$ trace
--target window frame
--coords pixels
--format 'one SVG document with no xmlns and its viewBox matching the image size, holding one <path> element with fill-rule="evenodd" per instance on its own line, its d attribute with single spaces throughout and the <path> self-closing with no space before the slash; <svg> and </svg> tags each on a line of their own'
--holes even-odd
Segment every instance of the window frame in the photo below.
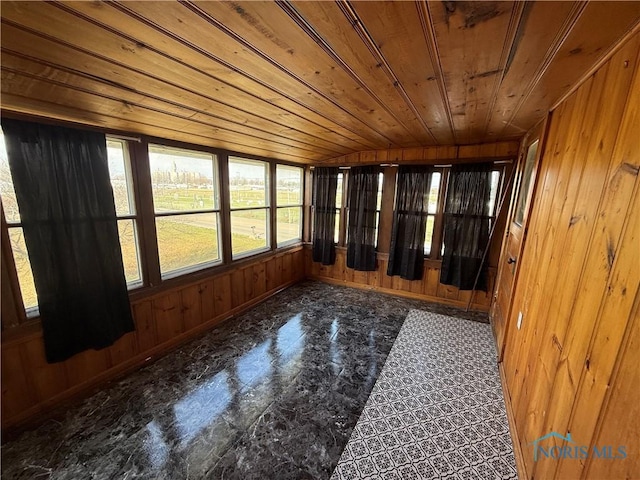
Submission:
<svg viewBox="0 0 640 480">
<path fill-rule="evenodd" d="M 228 172 L 229 167 L 233 159 L 253 163 L 260 163 L 264 164 L 265 178 L 265 205 L 256 207 L 232 207 L 230 173 L 227 177 L 227 190 L 228 194 L 227 201 L 228 216 L 229 220 L 228 225 L 228 233 L 230 249 L 229 255 L 230 263 L 263 253 L 276 250 L 277 246 L 274 249 L 274 242 L 276 237 L 273 234 L 275 219 L 273 216 L 274 209 L 271 207 L 274 202 L 275 189 L 273 187 L 272 175 L 275 170 L 274 162 L 270 160 L 265 160 L 239 154 L 232 154 L 227 156 L 226 167 Z M 232 214 L 237 211 L 256 211 L 261 210 L 266 211 L 265 216 L 265 247 L 248 250 L 235 255 L 233 251 L 232 224 Z"/>
<path fill-rule="evenodd" d="M 449 185 L 449 181 L 451 165 L 445 166 L 435 166 L 434 172 L 441 172 L 441 176 L 436 213 L 427 215 L 434 217 L 434 225 L 430 251 L 428 254 L 424 254 L 424 258 L 430 260 L 441 261 L 442 257 L 444 230 L 444 211 Z M 493 226 L 498 219 L 498 209 L 505 185 L 506 166 L 511 162 L 495 162 L 491 171 L 499 174 L 492 212 L 490 214 L 490 228 L 493 228 Z"/>
<path fill-rule="evenodd" d="M 147 166 L 149 178 L 151 182 L 150 194 L 151 210 L 153 218 L 157 257 L 155 261 L 157 262 L 161 281 L 179 277 L 220 265 L 224 263 L 224 249 L 222 235 L 221 220 L 222 214 L 219 157 L 217 153 L 202 149 L 190 148 L 155 142 L 148 142 L 146 148 L 148 161 Z M 151 165 L 151 149 L 155 147 L 170 151 L 184 152 L 210 156 L 212 161 L 214 208 L 207 208 L 184 210 L 172 210 L 164 212 L 158 212 L 155 205 Z M 198 263 L 163 272 L 160 257 L 160 246 L 158 238 L 158 226 L 157 219 L 192 215 L 213 214 L 216 221 L 216 228 L 218 259 Z"/>
<path fill-rule="evenodd" d="M 275 199 L 274 203 L 275 217 L 275 235 L 272 235 L 276 248 L 281 248 L 296 244 L 301 242 L 303 237 L 304 219 L 304 167 L 285 164 L 278 162 L 275 165 L 275 174 L 273 184 L 274 195 Z M 288 168 L 290 169 L 294 168 L 300 171 L 300 188 L 299 203 L 289 203 L 281 205 L 278 202 L 278 167 Z M 296 238 L 287 240 L 283 242 L 278 242 L 278 209 L 297 208 L 298 208 L 299 216 L 298 236 Z"/>
<path fill-rule="evenodd" d="M 336 202 L 336 225 L 338 232 L 338 241 L 335 243 L 336 247 L 346 247 L 346 227 L 348 211 L 348 208 L 346 195 L 349 177 L 349 168 L 340 168 L 338 175 L 338 179 L 342 178 L 339 184 L 341 184 L 340 201 L 340 205 Z M 336 200 L 338 199 L 338 188 L 336 188 Z M 334 242 L 335 240 L 335 234 L 334 236 Z"/>
<path fill-rule="evenodd" d="M 130 291 L 144 286 L 143 260 L 142 257 L 140 231 L 139 224 L 138 201 L 135 175 L 132 163 L 129 141 L 112 135 L 106 135 L 107 150 L 109 147 L 109 142 L 120 143 L 122 147 L 127 188 L 128 198 L 130 206 L 130 213 L 122 215 L 118 214 L 116 205 L 116 221 L 119 227 L 121 221 L 131 221 L 133 226 L 133 232 L 136 257 L 138 268 L 139 279 L 131 282 L 127 281 L 127 289 Z M 121 256 L 122 254 L 122 243 L 121 245 Z M 114 188 L 112 182 L 112 189 Z"/>
</svg>

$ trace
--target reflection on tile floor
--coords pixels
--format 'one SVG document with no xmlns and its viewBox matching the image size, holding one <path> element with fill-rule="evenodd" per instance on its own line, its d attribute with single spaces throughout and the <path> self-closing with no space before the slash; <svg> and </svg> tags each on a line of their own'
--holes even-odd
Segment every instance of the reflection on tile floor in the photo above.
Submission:
<svg viewBox="0 0 640 480">
<path fill-rule="evenodd" d="M 422 302 L 314 282 L 304 282 L 283 292 L 146 367 L 114 383 L 64 412 L 59 411 L 50 420 L 2 446 L 2 479 L 41 478 L 69 479 L 94 478 L 155 478 L 329 479 L 363 408 L 408 311 L 414 308 L 486 321 L 485 315 Z"/>
<path fill-rule="evenodd" d="M 389 354 L 383 369 L 346 446 L 331 480 L 381 479 L 517 479 L 516 468 L 497 364 L 491 326 L 434 313 L 412 310 L 405 321 Z"/>
</svg>

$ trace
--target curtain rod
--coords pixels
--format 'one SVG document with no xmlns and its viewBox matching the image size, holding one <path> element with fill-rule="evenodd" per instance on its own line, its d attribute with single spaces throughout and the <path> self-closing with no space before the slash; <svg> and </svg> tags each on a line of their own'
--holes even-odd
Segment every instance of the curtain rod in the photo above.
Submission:
<svg viewBox="0 0 640 480">
<path fill-rule="evenodd" d="M 508 164 L 512 164 L 514 160 L 500 160 L 498 161 L 494 161 L 493 164 L 495 165 Z M 440 165 L 433 165 L 434 167 L 441 168 L 452 167 L 453 164 L 444 164 Z M 463 164 L 465 163 L 461 162 L 457 164 Z"/>
<path fill-rule="evenodd" d="M 494 165 L 511 164 L 513 163 L 513 160 L 498 160 L 493 162 Z M 397 167 L 400 165 L 396 163 L 383 163 L 378 166 L 385 167 Z M 443 168 L 452 167 L 453 164 L 437 164 L 432 167 Z M 338 168 L 343 170 L 347 170 L 353 168 L 350 166 L 339 166 Z M 417 163 L 409 163 L 406 165 L 414 165 Z M 316 167 L 314 166 L 308 167 L 312 170 Z M 460 162 L 457 164 L 464 164 L 464 162 Z M 124 138 L 123 136 L 119 138 Z"/>
</svg>

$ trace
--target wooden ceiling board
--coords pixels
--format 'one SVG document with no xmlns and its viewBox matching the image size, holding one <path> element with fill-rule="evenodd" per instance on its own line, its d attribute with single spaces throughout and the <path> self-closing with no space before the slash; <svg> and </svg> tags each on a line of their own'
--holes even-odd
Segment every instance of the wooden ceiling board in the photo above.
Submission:
<svg viewBox="0 0 640 480">
<path fill-rule="evenodd" d="M 4 69 L 2 73 L 2 81 L 4 85 L 4 93 L 19 95 L 24 93 L 27 97 L 45 102 L 54 99 L 53 104 L 69 107 L 75 107 L 98 116 L 104 115 L 119 118 L 129 117 L 147 125 L 155 125 L 159 130 L 165 125 L 173 130 L 186 131 L 201 138 L 209 138 L 205 145 L 210 145 L 214 139 L 226 145 L 236 145 L 240 147 L 239 152 L 250 146 L 262 152 L 273 152 L 278 156 L 296 157 L 297 162 L 304 162 L 316 158 L 312 151 L 302 151 L 298 148 L 280 144 L 272 141 L 255 137 L 242 136 L 235 133 L 184 117 L 177 116 L 159 109 L 130 102 L 106 98 L 101 95 L 80 90 L 73 90 L 73 95 L 69 95 L 69 85 L 51 81 L 43 81 L 36 77 L 21 73 L 17 73 Z"/>
<path fill-rule="evenodd" d="M 267 120 L 242 112 L 227 105 L 212 101 L 207 102 L 197 93 L 165 83 L 139 73 L 69 47 L 54 43 L 47 39 L 34 39 L 32 34 L 6 24 L 3 28 L 4 38 L 2 50 L 6 69 L 22 71 L 39 76 L 43 81 L 49 79 L 68 84 L 70 88 L 69 94 L 73 95 L 72 88 L 81 88 L 109 97 L 136 104 L 153 106 L 167 112 L 176 111 L 178 116 L 196 119 L 198 118 L 214 127 L 218 127 L 244 135 L 256 136 L 292 146 L 299 146 L 303 149 L 324 155 L 335 155 L 341 151 L 337 145 L 292 129 L 274 130 L 272 123 Z M 86 68 L 81 65 L 91 65 L 91 74 L 86 73 Z M 161 97 L 154 93 L 162 91 Z M 46 61 L 42 57 L 49 57 Z"/>
<path fill-rule="evenodd" d="M 479 143 L 484 133 L 490 99 L 493 93 L 495 78 L 502 75 L 501 60 L 514 6 L 514 2 L 483 2 L 462 1 L 458 2 L 433 2 L 429 4 L 430 17 L 434 29 L 448 97 L 452 114 L 457 143 Z"/>
<path fill-rule="evenodd" d="M 373 126 L 363 119 L 358 118 L 331 99 L 330 95 L 342 87 L 336 83 L 334 92 L 322 92 L 300 76 L 296 76 L 266 55 L 258 53 L 250 41 L 258 41 L 248 28 L 244 33 L 249 37 L 243 42 L 220 20 L 213 16 L 214 14 L 225 19 L 224 13 L 229 9 L 225 5 L 215 2 L 197 5 L 168 2 L 160 10 L 154 2 L 125 2 L 120 8 L 152 23 L 157 27 L 176 36 L 183 42 L 202 52 L 208 52 L 210 56 L 234 67 L 225 81 L 248 89 L 258 80 L 274 88 L 268 98 L 272 98 L 283 92 L 300 107 L 305 107 L 309 111 L 321 112 L 325 119 L 331 119 L 334 125 L 348 125 L 367 141 L 375 145 L 386 144 L 390 139 L 378 130 L 383 130 L 389 125 L 385 123 Z M 282 11 L 274 4 L 268 3 L 274 13 Z M 293 28 L 292 33 L 304 38 L 303 32 Z M 219 62 L 210 58 L 206 61 L 209 67 Z M 271 42 L 263 42 L 262 48 L 266 48 Z M 139 27 L 134 24 L 132 34 Z M 215 76 L 220 78 L 220 71 L 216 71 Z M 189 63 L 200 59 L 188 59 Z M 289 119 L 294 125 L 296 119 Z M 351 98 L 347 98 L 351 103 L 355 101 Z"/>
<path fill-rule="evenodd" d="M 152 79 L 164 76 L 175 79 L 177 73 L 185 76 L 177 78 L 183 85 L 187 85 L 191 88 L 198 88 L 202 91 L 211 91 L 211 83 L 210 79 L 180 65 L 168 65 L 162 61 L 163 57 L 146 49 L 137 52 L 133 43 L 129 42 L 124 42 L 119 38 L 111 38 L 116 44 L 115 48 L 104 36 L 91 43 L 96 47 L 87 51 L 99 58 L 105 58 L 109 54 L 123 62 L 127 62 L 139 72 L 149 75 Z M 40 28 L 46 36 L 60 31 L 63 35 L 71 30 L 65 24 L 57 22 L 53 19 L 71 20 L 66 15 L 58 16 L 54 10 L 54 15 L 47 24 L 47 28 Z M 4 28 L 2 29 L 3 43 L 11 44 L 11 29 L 7 22 L 13 22 L 12 13 L 3 3 Z M 77 41 L 77 45 L 82 45 L 81 36 L 69 33 L 60 38 L 55 39 L 64 44 L 68 41 Z M 91 35 L 91 27 L 80 21 L 76 21 L 73 27 L 82 34 Z M 88 63 L 73 66 L 79 70 L 92 71 L 95 67 L 95 62 L 88 59 Z M 16 12 L 17 19 L 22 19 L 24 23 L 30 23 L 26 20 L 31 17 L 25 15 L 21 4 L 21 9 Z M 156 93 L 165 96 L 165 88 L 159 88 Z M 336 143 L 333 149 L 339 151 L 345 148 Z M 59 52 L 62 48 L 54 46 L 49 52 Z M 77 55 L 72 55 L 67 58 L 71 62 L 75 61 Z M 256 104 L 255 99 L 248 99 L 247 105 Z M 285 132 L 289 129 L 283 124 L 282 128 Z M 273 131 L 275 125 L 271 122 L 271 128 Z M 36 43 L 46 43 L 45 39 Z M 49 56 L 53 55 L 44 51 L 45 55 Z M 3 108 L 8 105 L 3 101 Z M 27 28 L 31 28 L 34 26 L 29 24 Z M 207 101 L 200 104 L 207 105 Z M 27 47 L 18 47 L 22 50 Z M 30 45 L 30 41 L 24 45 Z M 128 78 L 125 72 L 124 78 Z M 157 134 L 161 133 L 161 127 Z M 191 131 L 188 127 L 185 131 Z M 4 61 L 3 66 L 8 64 Z M 116 82 L 120 83 L 121 78 Z M 265 112 L 266 116 L 270 112 Z"/>
<path fill-rule="evenodd" d="M 252 52 L 257 51 L 280 67 L 281 74 L 296 80 L 309 90 L 324 98 L 338 109 L 363 123 L 376 132 L 384 139 L 380 146 L 390 143 L 400 145 L 409 143 L 418 144 L 417 132 L 411 125 L 415 118 L 408 118 L 405 113 L 378 101 L 378 95 L 390 103 L 394 103 L 396 93 L 394 89 L 387 89 L 388 82 L 377 82 L 376 93 L 358 76 L 358 72 L 344 68 L 346 62 L 329 54 L 322 46 L 322 35 L 311 26 L 308 30 L 301 29 L 292 16 L 296 12 L 273 8 L 272 2 L 201 2 L 197 4 L 202 11 L 223 24 L 225 28 L 242 37 L 251 50 L 247 55 L 248 65 L 255 61 Z M 335 10 L 331 22 L 336 30 L 332 36 L 340 42 L 340 35 L 352 33 L 353 29 L 340 12 Z M 319 15 L 333 3 L 321 2 L 312 4 Z M 356 63 L 348 66 L 358 69 L 359 62 L 355 55 L 350 55 Z M 356 51 L 357 45 L 347 44 L 347 48 Z"/>
<path fill-rule="evenodd" d="M 306 158 L 282 156 L 275 157 L 270 149 L 263 150 L 252 145 L 246 145 L 236 142 L 224 142 L 217 139 L 212 144 L 212 139 L 188 132 L 173 129 L 167 125 L 160 126 L 113 116 L 84 110 L 76 106 L 70 107 L 29 97 L 7 93 L 2 93 L 3 100 L 18 106 L 11 109 L 11 113 L 22 115 L 36 119 L 59 121 L 80 126 L 84 125 L 101 128 L 110 131 L 121 131 L 182 142 L 230 150 L 258 156 L 271 157 L 296 163 L 315 163 Z M 158 131 L 162 131 L 162 137 L 156 137 Z"/>
<path fill-rule="evenodd" d="M 343 128 L 340 123 L 340 112 L 334 110 L 322 99 L 316 98 L 314 92 L 302 89 L 299 84 L 287 78 L 283 79 L 281 73 L 268 62 L 258 59 L 249 73 L 242 70 L 248 62 L 238 60 L 240 54 L 247 50 L 236 42 L 230 43 L 228 36 L 180 4 L 161 2 L 163 8 L 158 10 L 158 2 L 130 2 L 94 7 L 95 2 L 70 2 L 69 5 L 74 11 L 99 20 L 105 25 L 115 24 L 123 35 L 134 39 L 137 48 L 154 48 L 167 58 L 171 58 L 207 75 L 210 86 L 203 91 L 223 101 L 231 102 L 238 108 L 246 108 L 253 111 L 265 111 L 264 116 L 324 139 L 333 141 L 339 148 L 353 149 L 378 145 L 382 137 L 373 131 L 369 132 L 362 128 Z M 170 30 L 174 22 L 179 25 L 188 24 L 184 29 Z M 371 138 L 361 137 L 362 132 Z"/>
<path fill-rule="evenodd" d="M 166 36 L 159 34 L 147 27 L 105 4 L 92 2 L 72 2 L 71 6 L 81 15 L 83 9 L 92 9 L 93 16 L 99 18 L 103 16 L 119 26 L 127 26 L 128 30 L 121 35 L 101 28 L 53 5 L 34 2 L 3 2 L 2 9 L 3 19 L 51 37 L 63 45 L 70 45 L 100 58 L 107 59 L 149 76 L 171 84 L 198 91 L 209 96 L 215 95 L 227 101 L 232 101 L 242 109 L 251 109 L 265 118 L 270 118 L 289 125 L 301 123 L 300 131 L 313 132 L 317 137 L 333 141 L 338 149 L 359 149 L 377 144 L 365 141 L 348 131 L 343 135 L 313 122 L 313 113 L 300 108 L 300 113 L 296 115 L 284 109 L 277 108 L 261 99 L 278 98 L 276 93 L 260 88 L 255 93 L 247 94 L 229 82 L 219 81 L 208 72 L 215 66 L 214 74 L 226 68 L 205 59 L 199 60 L 203 65 L 199 70 L 194 59 L 194 51 L 174 41 L 171 48 L 176 54 L 176 61 L 139 39 L 127 33 L 142 35 L 145 41 L 161 38 L 166 41 Z M 183 56 L 191 55 L 190 64 L 180 60 L 179 54 Z M 228 68 L 229 74 L 238 77 L 237 73 Z M 349 139 L 345 136 L 350 135 L 358 140 Z M 85 65 L 87 71 L 93 68 L 89 65 Z M 285 131 L 290 127 L 280 126 Z M 307 121 L 303 114 L 312 119 Z M 334 130 L 340 130 L 333 124 Z M 158 90 L 162 95 L 164 90 Z"/>
<path fill-rule="evenodd" d="M 490 114 L 486 133 L 488 138 L 496 138 L 516 110 L 521 101 L 525 98 L 526 86 L 536 78 L 537 72 L 544 64 L 545 58 L 551 54 L 562 37 L 562 32 L 568 29 L 574 23 L 577 16 L 585 6 L 584 2 L 543 2 L 526 3 L 510 53 L 510 57 L 496 96 L 496 102 Z"/>
<path fill-rule="evenodd" d="M 155 2 L 2 2 L 2 95 L 0 102 L 3 110 L 198 144 L 303 163 L 318 163 L 378 149 L 419 152 L 433 146 L 466 145 L 518 139 L 528 130 L 632 30 L 640 28 L 640 2 L 386 2 L 379 1 L 285 2 Z"/>
<path fill-rule="evenodd" d="M 357 84 L 356 88 L 366 91 L 372 100 L 360 106 L 360 110 L 366 113 L 376 108 L 382 108 L 388 112 L 402 125 L 406 128 L 417 141 L 416 145 L 433 144 L 437 141 L 420 115 L 417 109 L 391 71 L 385 67 L 385 61 L 374 39 L 370 37 L 349 5 L 345 2 L 324 2 L 317 4 L 305 2 L 287 3 L 283 2 L 279 5 L 291 16 L 304 25 L 309 36 L 322 46 L 341 68 L 351 76 Z"/>
<path fill-rule="evenodd" d="M 419 116 L 429 129 L 438 144 L 454 144 L 453 127 L 447 111 L 448 103 L 445 96 L 441 93 L 438 83 L 438 72 L 431 59 L 438 54 L 431 51 L 424 29 L 429 27 L 421 21 L 422 8 L 418 2 L 398 2 L 368 1 L 366 2 L 354 2 L 350 4 L 361 23 L 379 48 L 383 61 L 393 73 L 415 107 Z"/>
<path fill-rule="evenodd" d="M 544 116 L 560 97 L 566 92 L 601 58 L 608 52 L 618 39 L 638 25 L 640 17 L 640 1 L 620 2 L 598 2 L 588 2 L 563 40 L 558 46 L 557 50 L 540 76 L 539 80 L 533 85 L 527 85 L 525 97 L 521 105 L 503 127 L 502 136 L 517 134 L 529 129 L 528 125 L 531 121 L 535 122 Z"/>
</svg>

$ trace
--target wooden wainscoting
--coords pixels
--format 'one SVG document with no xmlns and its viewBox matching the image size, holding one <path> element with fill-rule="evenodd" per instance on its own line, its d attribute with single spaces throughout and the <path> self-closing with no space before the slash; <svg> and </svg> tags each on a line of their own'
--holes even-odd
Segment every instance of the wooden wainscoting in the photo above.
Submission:
<svg viewBox="0 0 640 480">
<path fill-rule="evenodd" d="M 640 241 L 640 138 L 637 133 L 640 122 L 640 33 L 636 33 L 598 70 L 552 112 L 534 197 L 528 236 L 525 243 L 509 321 L 503 367 L 517 434 L 514 440 L 523 453 L 525 470 L 520 472 L 521 478 L 550 479 L 637 479 L 640 472 L 640 412 L 638 394 L 640 351 L 639 345 L 640 263 L 638 256 Z M 543 441 L 547 450 L 585 446 L 590 454 L 581 458 L 539 456 L 535 462 L 532 442 L 551 432 L 572 436 L 571 444 L 553 437 Z M 599 458 L 591 449 L 611 447 L 610 455 L 618 455 L 617 447 L 626 447 L 626 458 Z"/>
<path fill-rule="evenodd" d="M 64 362 L 49 364 L 45 360 L 41 327 L 36 325 L 19 334 L 4 335 L 2 346 L 2 430 L 21 424 L 41 415 L 63 402 L 87 392 L 110 379 L 139 367 L 146 362 L 156 359 L 171 349 L 260 302 L 282 289 L 304 279 L 305 273 L 302 246 L 243 263 L 237 267 L 191 283 L 172 288 L 132 301 L 136 330 L 123 336 L 113 346 L 100 350 L 87 350 Z"/>
<path fill-rule="evenodd" d="M 387 276 L 388 254 L 377 254 L 377 270 L 368 272 L 356 271 L 346 266 L 346 248 L 336 248 L 336 261 L 334 265 L 327 266 L 312 261 L 311 247 L 306 247 L 305 252 L 305 260 L 307 271 L 307 277 L 325 282 L 367 289 L 396 295 L 442 303 L 466 308 L 473 292 L 472 310 L 488 311 L 491 303 L 491 294 L 495 279 L 495 267 L 489 267 L 489 273 L 488 292 L 476 291 L 461 291 L 455 287 L 441 284 L 439 280 L 440 276 L 440 261 L 425 260 L 422 280 L 410 281 L 394 276 Z"/>
</svg>

